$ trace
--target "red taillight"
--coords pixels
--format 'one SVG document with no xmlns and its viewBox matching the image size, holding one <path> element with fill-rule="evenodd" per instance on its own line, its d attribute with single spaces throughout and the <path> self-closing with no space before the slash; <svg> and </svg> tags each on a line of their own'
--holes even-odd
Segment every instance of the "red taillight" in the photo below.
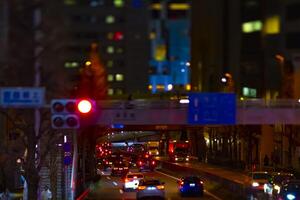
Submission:
<svg viewBox="0 0 300 200">
<path fill-rule="evenodd" d="M 184 182 L 182 181 L 180 181 L 180 185 L 183 186 L 184 184 Z"/>
<path fill-rule="evenodd" d="M 155 161 L 152 161 L 152 165 L 156 164 L 155 163 Z"/>
<path fill-rule="evenodd" d="M 129 182 L 129 181 L 126 177 L 125 182 Z"/>
<path fill-rule="evenodd" d="M 201 186 L 203 183 L 203 181 L 200 181 Z"/>
<path fill-rule="evenodd" d="M 164 185 L 158 185 L 157 187 L 156 185 L 157 189 L 162 190 L 164 189 Z"/>
<path fill-rule="evenodd" d="M 139 161 L 139 165 L 142 165 L 142 163 L 143 162 Z"/>
</svg>

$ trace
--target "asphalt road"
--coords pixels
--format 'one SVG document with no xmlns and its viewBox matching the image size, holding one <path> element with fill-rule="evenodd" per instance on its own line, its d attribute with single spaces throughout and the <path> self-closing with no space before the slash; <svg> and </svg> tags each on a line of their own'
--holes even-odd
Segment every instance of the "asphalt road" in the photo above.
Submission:
<svg viewBox="0 0 300 200">
<path fill-rule="evenodd" d="M 136 199 L 136 192 L 124 192 L 122 189 L 123 183 L 119 177 L 110 177 L 109 172 L 102 176 L 101 180 L 97 183 L 91 186 L 91 191 L 87 199 L 90 200 L 127 200 Z M 154 177 L 159 179 L 164 182 L 165 182 L 166 200 L 188 199 L 189 200 L 197 199 L 210 200 L 216 199 L 221 200 L 212 194 L 205 192 L 204 197 L 190 197 L 182 198 L 178 192 L 178 187 L 176 178 L 160 172 L 144 172 L 145 177 Z"/>
</svg>

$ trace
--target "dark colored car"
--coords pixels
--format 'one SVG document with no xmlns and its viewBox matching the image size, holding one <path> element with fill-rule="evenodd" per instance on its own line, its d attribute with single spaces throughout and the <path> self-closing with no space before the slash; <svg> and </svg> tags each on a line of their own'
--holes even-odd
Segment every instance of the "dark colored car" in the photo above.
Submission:
<svg viewBox="0 0 300 200">
<path fill-rule="evenodd" d="M 276 198 L 278 200 L 299 200 L 300 198 L 300 180 L 290 180 L 285 183 L 280 190 L 280 191 Z"/>
<path fill-rule="evenodd" d="M 182 178 L 178 181 L 179 187 L 179 191 L 182 197 L 183 196 L 194 195 L 199 196 L 203 196 L 204 190 L 203 182 L 199 177 L 195 176 L 187 176 Z"/>
<path fill-rule="evenodd" d="M 122 162 L 119 163 L 119 162 L 115 163 L 114 163 L 112 167 L 111 176 L 123 176 L 127 174 L 129 170 L 128 166 L 126 165 Z"/>
<path fill-rule="evenodd" d="M 150 156 L 149 155 L 142 157 L 138 158 L 137 162 L 137 166 L 139 169 L 139 171 L 147 170 L 154 171 L 154 168 L 155 170 L 157 164 L 156 161 Z"/>
</svg>

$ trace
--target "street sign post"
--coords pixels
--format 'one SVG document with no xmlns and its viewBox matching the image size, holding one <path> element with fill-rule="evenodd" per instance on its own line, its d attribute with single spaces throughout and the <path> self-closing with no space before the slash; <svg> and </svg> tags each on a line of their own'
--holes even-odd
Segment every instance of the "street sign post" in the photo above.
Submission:
<svg viewBox="0 0 300 200">
<path fill-rule="evenodd" d="M 194 125 L 234 125 L 236 122 L 236 95 L 233 93 L 190 93 L 189 96 L 188 120 L 188 123 Z"/>
<path fill-rule="evenodd" d="M 43 107 L 45 102 L 45 88 L 41 87 L 2 87 L 4 88 L 0 88 L 0 106 L 3 107 L 28 108 L 36 108 Z"/>
</svg>

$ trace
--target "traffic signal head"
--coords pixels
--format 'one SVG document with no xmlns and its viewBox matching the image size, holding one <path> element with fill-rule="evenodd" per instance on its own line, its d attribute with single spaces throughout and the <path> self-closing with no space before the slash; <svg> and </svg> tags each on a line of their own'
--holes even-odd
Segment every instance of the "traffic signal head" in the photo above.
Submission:
<svg viewBox="0 0 300 200">
<path fill-rule="evenodd" d="M 93 102 L 91 100 L 83 99 L 78 101 L 77 108 L 79 112 L 84 114 L 88 113 L 92 111 L 93 105 L 92 106 Z"/>
<path fill-rule="evenodd" d="M 57 129 L 76 129 L 80 127 L 80 118 L 82 114 L 87 114 L 93 111 L 93 110 L 95 106 L 95 101 L 86 99 L 80 99 L 82 100 L 74 99 L 55 99 L 51 101 L 51 114 L 52 112 L 51 120 L 52 128 Z"/>
</svg>

